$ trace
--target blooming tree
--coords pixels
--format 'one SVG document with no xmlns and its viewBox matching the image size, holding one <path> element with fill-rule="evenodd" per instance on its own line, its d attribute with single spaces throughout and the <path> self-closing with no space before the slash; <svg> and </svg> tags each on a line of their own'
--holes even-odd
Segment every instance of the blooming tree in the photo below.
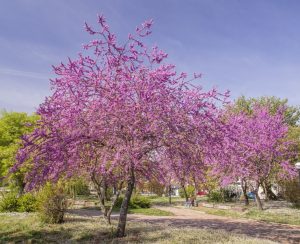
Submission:
<svg viewBox="0 0 300 244">
<path fill-rule="evenodd" d="M 24 137 L 25 147 L 19 151 L 17 168 L 29 160 L 32 169 L 27 173 L 28 188 L 33 188 L 43 184 L 47 181 L 56 181 L 62 177 L 85 175 L 94 182 L 104 211 L 103 192 L 104 185 L 118 186 L 116 199 L 121 189 L 125 188 L 125 194 L 121 207 L 117 233 L 118 237 L 124 237 L 128 206 L 135 184 L 143 180 L 155 179 L 159 181 L 163 180 L 167 168 L 171 169 L 173 163 L 177 164 L 177 173 L 184 174 L 183 168 L 187 168 L 191 161 L 201 169 L 202 161 L 197 159 L 203 147 L 211 143 L 217 143 L 215 136 L 220 128 L 216 126 L 219 111 L 216 104 L 227 98 L 228 94 L 219 94 L 215 89 L 206 92 L 200 87 L 193 85 L 185 73 L 177 74 L 174 65 L 164 63 L 167 54 L 156 47 L 149 49 L 140 40 L 151 33 L 152 20 L 147 21 L 137 28 L 135 33 L 128 36 L 128 40 L 122 45 L 118 44 L 115 36 L 110 30 L 103 16 L 98 16 L 98 28 L 93 28 L 86 23 L 85 27 L 88 33 L 96 38 L 84 46 L 85 52 L 80 54 L 78 58 L 54 67 L 57 78 L 51 81 L 52 93 L 38 109 L 38 113 L 41 117 L 37 128 L 31 135 Z M 200 77 L 195 74 L 192 80 Z"/>
<path fill-rule="evenodd" d="M 278 110 L 275 114 L 271 114 L 268 107 L 256 105 L 251 115 L 247 114 L 243 112 L 227 114 L 228 136 L 223 138 L 223 152 L 218 159 L 219 167 L 214 167 L 214 173 L 222 175 L 223 185 L 226 185 L 233 181 L 239 179 L 252 183 L 258 207 L 262 211 L 262 204 L 258 192 L 259 186 L 272 175 L 278 177 L 292 177 L 296 172 L 289 162 L 295 155 L 293 141 L 287 140 L 288 126 L 284 121 L 284 109 Z"/>
</svg>

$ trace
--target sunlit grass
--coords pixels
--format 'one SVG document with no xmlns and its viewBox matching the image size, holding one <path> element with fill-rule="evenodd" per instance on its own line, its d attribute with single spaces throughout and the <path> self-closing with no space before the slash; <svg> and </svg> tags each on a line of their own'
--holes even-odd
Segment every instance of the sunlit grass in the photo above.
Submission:
<svg viewBox="0 0 300 244">
<path fill-rule="evenodd" d="M 13 243 L 17 242 L 28 243 L 166 243 L 164 244 L 173 243 L 231 243 L 238 244 L 242 243 L 249 244 L 255 244 L 274 243 L 266 240 L 252 238 L 241 235 L 230 233 L 224 231 L 189 228 L 172 228 L 168 226 L 157 224 L 156 225 L 137 222 L 128 222 L 127 229 L 127 237 L 120 239 L 113 238 L 115 227 L 111 227 L 105 224 L 101 218 L 76 217 L 72 216 L 67 217 L 65 223 L 57 225 L 44 224 L 40 222 L 36 214 L 19 214 L 12 216 L 8 214 L 1 214 L 0 219 L 0 243 Z M 116 222 L 113 220 L 113 226 L 116 226 Z"/>
<path fill-rule="evenodd" d="M 154 208 L 141 208 L 137 209 L 130 209 L 129 212 L 131 214 L 138 214 L 154 216 L 170 216 L 174 215 L 174 214 L 168 211 L 158 209 Z"/>
<path fill-rule="evenodd" d="M 251 219 L 268 222 L 287 224 L 296 225 L 300 225 L 300 211 L 296 209 L 295 210 L 291 209 L 289 211 L 281 212 L 273 212 L 268 210 L 260 211 L 254 208 L 248 208 L 250 209 L 243 211 L 245 212 L 240 212 L 232 210 L 224 210 L 211 208 L 201 207 L 197 207 L 192 209 L 197 210 L 198 210 L 202 211 L 206 213 L 220 216 L 224 216 L 234 218 L 244 218 Z"/>
<path fill-rule="evenodd" d="M 169 205 L 169 198 L 167 197 L 149 197 L 152 205 Z M 171 204 L 174 205 L 183 205 L 185 201 L 185 199 L 180 197 L 172 197 L 171 200 Z"/>
</svg>

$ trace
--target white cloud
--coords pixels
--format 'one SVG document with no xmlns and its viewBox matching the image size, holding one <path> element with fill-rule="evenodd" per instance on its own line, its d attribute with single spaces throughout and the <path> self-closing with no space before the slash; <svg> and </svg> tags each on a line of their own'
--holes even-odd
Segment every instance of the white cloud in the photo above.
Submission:
<svg viewBox="0 0 300 244">
<path fill-rule="evenodd" d="M 36 72 L 25 71 L 13 69 L 5 68 L 0 68 L 0 78 L 1 76 L 1 75 L 16 76 L 31 78 L 38 79 L 47 79 L 49 78 L 49 74 L 40 73 Z"/>
</svg>

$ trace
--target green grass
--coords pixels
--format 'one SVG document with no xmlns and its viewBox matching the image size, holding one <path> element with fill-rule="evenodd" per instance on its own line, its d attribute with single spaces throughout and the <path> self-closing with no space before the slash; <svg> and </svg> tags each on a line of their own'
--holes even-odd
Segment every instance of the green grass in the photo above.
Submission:
<svg viewBox="0 0 300 244">
<path fill-rule="evenodd" d="M 92 195 L 76 195 L 75 200 L 91 200 L 98 201 L 100 200 L 96 197 L 98 196 Z"/>
<path fill-rule="evenodd" d="M 274 242 L 249 237 L 217 230 L 211 230 L 191 228 L 173 228 L 166 225 L 159 224 L 150 224 L 138 222 L 128 222 L 126 229 L 127 237 L 120 239 L 113 238 L 113 236 L 117 222 L 113 220 L 113 227 L 107 226 L 101 218 L 78 217 L 72 216 L 67 216 L 65 223 L 57 225 L 44 224 L 40 222 L 36 214 L 18 214 L 11 216 L 8 214 L 1 214 L 0 219 L 0 243 L 160 243 L 167 244 L 176 243 L 192 243 L 207 244 L 211 243 L 238 244 L 242 243 L 249 244 L 270 244 Z"/>
<path fill-rule="evenodd" d="M 287 224 L 294 225 L 300 225 L 300 211 L 291 209 L 289 211 L 285 212 L 271 212 L 267 210 L 261 211 L 251 208 L 243 212 L 240 212 L 232 210 L 224 210 L 211 208 L 201 207 L 196 207 L 198 208 L 193 208 L 193 209 L 202 211 L 209 214 L 234 218 L 244 218 L 251 219 L 268 222 Z"/>
<path fill-rule="evenodd" d="M 153 196 L 149 197 L 152 205 L 168 206 L 169 204 L 169 198 L 167 197 L 151 197 Z M 185 199 L 184 198 L 176 197 L 172 197 L 171 200 L 171 204 L 174 205 L 183 205 L 185 201 Z"/>
<path fill-rule="evenodd" d="M 128 210 L 128 214 L 139 214 L 151 216 L 171 216 L 175 215 L 171 212 L 154 208 L 139 208 L 135 209 L 130 209 Z M 100 207 L 94 206 L 96 207 L 84 207 L 81 209 L 95 209 L 101 211 Z M 113 208 L 113 212 L 118 214 L 120 210 L 120 208 Z"/>
<path fill-rule="evenodd" d="M 173 216 L 174 214 L 168 211 L 166 211 L 154 208 L 140 208 L 138 209 L 131 209 L 129 210 L 129 214 L 138 214 L 154 216 Z"/>
</svg>

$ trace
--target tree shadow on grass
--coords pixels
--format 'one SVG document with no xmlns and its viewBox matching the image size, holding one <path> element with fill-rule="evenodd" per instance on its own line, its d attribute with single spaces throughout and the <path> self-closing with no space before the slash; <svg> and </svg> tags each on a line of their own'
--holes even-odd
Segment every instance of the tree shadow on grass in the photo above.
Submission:
<svg viewBox="0 0 300 244">
<path fill-rule="evenodd" d="M 41 230 L 32 230 L 28 231 L 19 231 L 15 232 L 3 233 L 3 236 L 0 236 L 0 243 L 8 243 L 6 242 L 15 243 L 58 243 L 63 240 L 67 240 L 71 238 L 71 234 L 67 230 L 63 231 L 51 230 L 53 231 Z"/>
<path fill-rule="evenodd" d="M 134 221 L 152 224 L 153 225 L 157 224 L 162 225 L 178 228 L 189 228 L 210 229 L 223 230 L 227 232 L 231 232 L 237 234 L 241 234 L 256 238 L 260 238 L 267 239 L 278 242 L 289 243 L 300 243 L 300 228 L 298 227 L 279 224 L 268 224 L 261 222 L 256 222 L 252 221 L 246 222 L 241 222 L 229 220 L 211 219 L 179 219 L 174 218 L 156 219 L 135 219 L 132 215 L 131 220 Z"/>
</svg>

